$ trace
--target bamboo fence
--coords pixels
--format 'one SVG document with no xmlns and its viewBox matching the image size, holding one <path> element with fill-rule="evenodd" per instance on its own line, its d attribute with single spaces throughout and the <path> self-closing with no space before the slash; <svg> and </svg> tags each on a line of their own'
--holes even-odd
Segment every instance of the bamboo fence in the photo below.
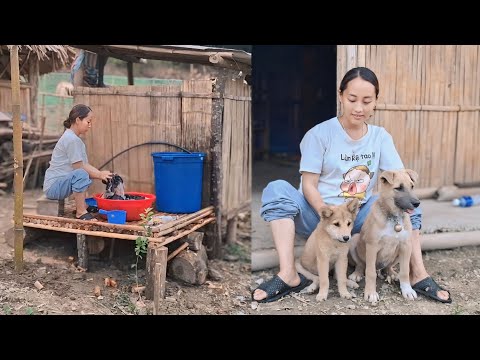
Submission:
<svg viewBox="0 0 480 360">
<path fill-rule="evenodd" d="M 425 188 L 456 184 L 470 184 L 480 182 L 480 123 L 479 119 L 480 103 L 480 46 L 476 45 L 342 45 L 337 47 L 337 79 L 338 85 L 347 70 L 357 66 L 366 66 L 375 72 L 381 85 L 377 108 L 370 123 L 385 127 L 392 135 L 405 167 L 413 169 L 419 173 L 418 187 Z"/>
<path fill-rule="evenodd" d="M 85 138 L 89 162 L 98 168 L 123 150 L 142 143 L 153 141 L 161 141 L 180 146 L 193 152 L 205 152 L 202 199 L 202 208 L 214 204 L 218 215 L 228 220 L 250 204 L 251 194 L 251 102 L 249 86 L 240 81 L 234 81 L 227 78 L 223 93 L 217 92 L 214 80 L 189 80 L 177 85 L 141 86 L 114 86 L 107 88 L 98 88 L 76 87 L 74 93 L 74 104 L 83 103 L 89 105 L 95 113 L 92 127 Z M 152 152 L 177 152 L 181 150 L 165 145 L 147 145 L 137 147 L 120 155 L 103 168 L 120 174 L 126 185 L 126 191 L 134 191 L 155 193 Z M 215 108 L 212 101 L 222 101 L 221 114 L 221 133 L 212 131 Z M 88 191 L 92 194 L 105 191 L 102 182 L 94 182 Z M 219 187 L 214 186 L 212 178 L 220 179 Z M 214 168 L 214 158 L 219 160 L 220 166 Z M 220 143 L 218 150 L 214 149 L 213 143 Z"/>
</svg>

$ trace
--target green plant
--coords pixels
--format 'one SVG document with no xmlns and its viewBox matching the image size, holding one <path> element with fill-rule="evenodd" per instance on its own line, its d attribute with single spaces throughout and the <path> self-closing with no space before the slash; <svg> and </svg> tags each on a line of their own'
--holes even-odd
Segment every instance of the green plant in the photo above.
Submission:
<svg viewBox="0 0 480 360">
<path fill-rule="evenodd" d="M 250 253 L 248 247 L 243 244 L 239 242 L 235 242 L 231 244 L 228 244 L 225 248 L 226 252 L 229 254 L 236 256 L 242 261 L 246 262 L 250 261 Z"/>
<path fill-rule="evenodd" d="M 12 312 L 12 308 L 8 305 L 4 305 L 3 307 L 3 311 L 5 315 L 10 315 Z"/>
<path fill-rule="evenodd" d="M 139 259 L 142 259 L 142 255 L 147 254 L 148 242 L 148 237 L 152 237 L 152 230 L 150 225 L 154 213 L 152 208 L 147 208 L 144 213 L 140 214 L 142 220 L 141 225 L 145 231 L 145 236 L 140 236 L 136 239 L 135 244 L 135 252 L 136 256 L 135 271 L 136 285 L 139 286 L 138 281 L 138 263 Z"/>
<path fill-rule="evenodd" d="M 136 306 L 132 302 L 128 294 L 124 293 L 121 293 L 116 296 L 115 302 L 113 306 L 114 308 L 117 307 L 121 312 L 125 314 L 124 307 L 127 311 L 132 314 L 138 315 L 139 311 Z"/>
<path fill-rule="evenodd" d="M 460 305 L 456 305 L 452 312 L 452 315 L 460 315 L 462 314 L 464 310 Z"/>
<path fill-rule="evenodd" d="M 25 311 L 25 314 L 28 315 L 33 315 L 35 311 L 32 307 L 27 307 Z"/>
</svg>

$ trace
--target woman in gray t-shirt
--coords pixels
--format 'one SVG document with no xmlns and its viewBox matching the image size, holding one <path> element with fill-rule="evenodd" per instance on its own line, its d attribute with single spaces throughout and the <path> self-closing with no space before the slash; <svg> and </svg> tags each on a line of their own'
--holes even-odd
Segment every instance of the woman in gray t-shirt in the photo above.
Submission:
<svg viewBox="0 0 480 360">
<path fill-rule="evenodd" d="M 46 171 L 44 180 L 43 189 L 45 194 L 48 199 L 57 200 L 65 199 L 73 193 L 76 205 L 76 218 L 84 220 L 91 220 L 95 219 L 91 214 L 87 212 L 87 207 L 85 202 L 86 192 L 93 179 L 98 179 L 106 181 L 114 175 L 109 171 L 100 171 L 88 163 L 85 144 L 79 136 L 86 133 L 91 127 L 91 123 L 94 117 L 93 112 L 90 107 L 82 104 L 78 104 L 73 107 L 64 123 L 66 130 L 57 143 L 53 151 L 49 167 Z"/>
<path fill-rule="evenodd" d="M 284 180 L 271 181 L 262 193 L 261 217 L 270 223 L 274 242 L 278 254 L 280 270 L 272 279 L 261 284 L 252 294 L 252 301 L 267 302 L 275 301 L 292 292 L 298 292 L 309 285 L 309 281 L 295 269 L 294 242 L 296 233 L 306 238 L 313 232 L 320 220 L 321 208 L 326 205 L 340 205 L 350 198 L 358 198 L 362 205 L 356 218 L 352 233 L 352 239 L 357 237 L 370 208 L 376 197 L 372 195 L 372 189 L 380 173 L 385 170 L 400 169 L 404 167 L 399 155 L 395 148 L 392 137 L 384 128 L 368 124 L 367 121 L 373 114 L 379 94 L 379 85 L 377 77 L 369 68 L 359 67 L 347 71 L 340 84 L 339 97 L 343 110 L 343 114 L 317 125 L 306 133 L 300 144 L 300 148 L 302 156 L 300 164 L 301 182 L 299 190 Z M 420 243 L 421 211 L 418 206 L 411 215 L 412 231 L 412 252 L 410 260 L 410 281 L 414 289 L 436 300 L 443 302 L 451 302 L 450 293 L 438 285 L 429 275 L 423 263 Z"/>
</svg>

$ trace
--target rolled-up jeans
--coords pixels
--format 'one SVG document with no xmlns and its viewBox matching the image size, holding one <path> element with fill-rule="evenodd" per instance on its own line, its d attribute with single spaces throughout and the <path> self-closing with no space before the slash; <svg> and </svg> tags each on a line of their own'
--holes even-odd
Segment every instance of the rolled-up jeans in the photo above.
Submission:
<svg viewBox="0 0 480 360">
<path fill-rule="evenodd" d="M 320 221 L 320 217 L 317 212 L 313 209 L 302 194 L 288 182 L 283 180 L 276 180 L 268 184 L 263 191 L 262 196 L 262 206 L 260 212 L 261 217 L 268 222 L 279 219 L 289 218 L 295 221 L 295 233 L 307 239 L 317 226 Z M 354 224 L 352 235 L 359 233 L 372 205 L 378 197 L 378 195 L 374 195 L 365 203 L 361 205 Z M 410 216 L 413 229 L 421 229 L 422 210 L 418 206 Z"/>
<path fill-rule="evenodd" d="M 61 200 L 66 198 L 74 192 L 81 193 L 86 191 L 92 182 L 90 178 L 88 173 L 83 169 L 76 169 L 62 177 L 59 177 L 50 187 L 45 193 L 45 195 L 48 199 L 55 200 Z"/>
</svg>

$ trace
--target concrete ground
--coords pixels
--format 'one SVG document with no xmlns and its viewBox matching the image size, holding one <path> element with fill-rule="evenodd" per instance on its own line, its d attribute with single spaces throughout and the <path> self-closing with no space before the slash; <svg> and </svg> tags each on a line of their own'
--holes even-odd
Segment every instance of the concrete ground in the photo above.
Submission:
<svg viewBox="0 0 480 360">
<path fill-rule="evenodd" d="M 455 246 L 480 245 L 480 205 L 468 208 L 461 208 L 452 206 L 450 201 L 441 202 L 433 199 L 424 199 L 421 203 L 423 211 L 422 242 L 422 249 L 427 250 L 447 248 L 452 248 L 451 241 L 451 232 L 458 232 L 458 239 L 454 236 Z M 271 268 L 278 266 L 278 258 L 274 247 L 269 224 L 260 217 L 261 195 L 264 187 L 272 180 L 283 179 L 290 182 L 293 186 L 298 187 L 300 178 L 298 171 L 298 164 L 275 161 L 257 161 L 253 163 L 252 204 L 252 271 L 256 271 Z M 301 253 L 306 239 L 297 238 L 295 248 L 295 252 L 298 257 Z"/>
</svg>

